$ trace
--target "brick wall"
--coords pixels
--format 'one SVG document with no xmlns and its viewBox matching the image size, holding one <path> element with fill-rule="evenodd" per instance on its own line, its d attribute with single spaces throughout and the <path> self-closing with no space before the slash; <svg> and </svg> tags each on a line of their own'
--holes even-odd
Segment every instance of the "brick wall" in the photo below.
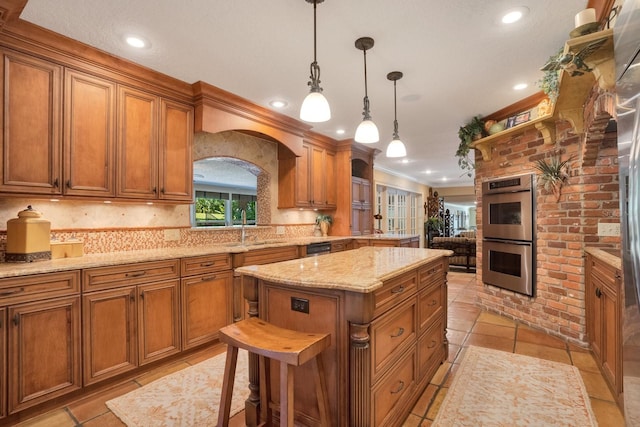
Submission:
<svg viewBox="0 0 640 427">
<path fill-rule="evenodd" d="M 563 159 L 571 158 L 569 179 L 565 182 L 558 201 L 554 194 L 538 185 L 536 198 L 537 288 L 533 298 L 482 283 L 482 211 L 478 208 L 477 223 L 479 233 L 478 246 L 477 303 L 484 308 L 506 316 L 581 346 L 586 346 L 584 275 L 584 250 L 585 246 L 620 247 L 620 237 L 598 237 L 598 223 L 620 221 L 616 133 L 607 128 L 613 111 L 609 93 L 600 91 L 596 86 L 585 106 L 585 134 L 575 135 L 568 121 L 556 121 L 556 138 L 553 144 L 545 144 L 535 127 L 522 134 L 495 143 L 492 149 L 492 160 L 484 161 L 476 150 L 476 174 L 475 183 L 478 205 L 482 207 L 481 186 L 484 181 L 498 177 L 536 172 L 534 165 L 537 160 L 560 154 Z"/>
</svg>

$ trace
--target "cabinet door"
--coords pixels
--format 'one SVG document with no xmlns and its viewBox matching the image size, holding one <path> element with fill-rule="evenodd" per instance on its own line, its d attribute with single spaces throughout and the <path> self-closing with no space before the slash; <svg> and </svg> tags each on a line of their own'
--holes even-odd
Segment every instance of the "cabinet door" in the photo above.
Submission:
<svg viewBox="0 0 640 427">
<path fill-rule="evenodd" d="M 310 147 L 311 161 L 311 165 L 310 174 L 308 179 L 310 184 L 311 194 L 311 204 L 315 207 L 324 207 L 326 203 L 325 190 L 325 185 L 326 171 L 324 168 L 324 162 L 325 150 L 319 147 L 313 146 Z"/>
<path fill-rule="evenodd" d="M 303 155 L 296 159 L 295 184 L 295 198 L 297 207 L 307 207 L 311 206 L 311 200 L 312 198 L 310 182 L 310 168 L 312 147 L 304 143 L 302 146 Z"/>
<path fill-rule="evenodd" d="M 128 198 L 153 199 L 157 198 L 158 192 L 158 98 L 147 93 L 126 87 L 119 87 L 118 96 L 118 123 L 119 131 L 117 143 L 118 168 L 117 175 L 117 196 Z"/>
<path fill-rule="evenodd" d="M 233 308 L 233 298 L 232 293 L 233 279 L 231 271 L 213 273 L 208 275 L 196 276 L 182 280 L 182 343 L 185 350 L 213 340 L 218 338 L 218 332 L 220 328 L 232 322 Z"/>
<path fill-rule="evenodd" d="M 0 419 L 4 418 L 7 414 L 6 407 L 6 394 L 7 376 L 6 353 L 6 344 L 7 334 L 6 321 L 7 323 L 6 314 L 6 308 L 0 308 Z"/>
<path fill-rule="evenodd" d="M 324 202 L 326 208 L 335 208 L 337 205 L 337 189 L 335 173 L 336 165 L 336 157 L 335 153 L 329 151 L 325 151 L 324 160 L 324 168 L 322 181 L 325 187 L 324 190 L 325 198 Z"/>
<path fill-rule="evenodd" d="M 159 197 L 162 199 L 191 201 L 192 197 L 193 178 L 192 169 L 193 108 L 190 106 L 162 100 L 161 108 L 160 145 L 160 159 L 159 172 L 160 192 Z"/>
<path fill-rule="evenodd" d="M 61 194 L 60 184 L 62 167 L 60 151 L 61 147 L 61 109 L 62 67 L 43 60 L 9 51 L 4 51 L 0 95 L 2 102 L 0 149 L 2 156 L 0 163 L 0 191 L 39 194 Z"/>
<path fill-rule="evenodd" d="M 10 323 L 8 330 L 8 392 L 9 412 L 14 413 L 81 388 L 81 353 L 80 336 L 81 332 L 80 315 L 80 296 L 76 296 L 31 303 L 27 303 L 8 307 Z"/>
<path fill-rule="evenodd" d="M 179 279 L 169 281 L 138 286 L 138 344 L 139 364 L 143 365 L 170 355 L 180 352 L 179 303 Z"/>
<path fill-rule="evenodd" d="M 83 295 L 83 342 L 84 356 L 83 360 L 84 376 L 84 386 L 89 385 L 133 369 L 137 366 L 136 309 L 136 298 L 135 287 L 126 287 L 106 291 L 90 293 Z"/>
<path fill-rule="evenodd" d="M 115 84 L 111 82 L 68 69 L 65 74 L 64 131 L 64 193 L 71 195 L 82 195 L 110 197 L 114 196 L 115 142 Z"/>
<path fill-rule="evenodd" d="M 619 329 L 621 314 L 618 308 L 618 302 L 616 294 L 610 290 L 607 286 L 605 286 L 600 297 L 602 310 L 602 327 L 601 358 L 603 371 L 610 383 L 616 388 L 621 387 L 620 381 L 617 377 L 617 372 L 620 368 L 618 360 L 620 354 L 621 340 L 619 334 Z"/>
</svg>

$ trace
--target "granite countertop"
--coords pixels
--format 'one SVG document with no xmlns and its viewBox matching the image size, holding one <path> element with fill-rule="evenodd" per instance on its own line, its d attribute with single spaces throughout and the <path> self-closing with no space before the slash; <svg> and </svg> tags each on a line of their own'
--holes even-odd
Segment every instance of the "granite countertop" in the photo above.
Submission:
<svg viewBox="0 0 640 427">
<path fill-rule="evenodd" d="M 605 262 L 613 267 L 617 269 L 622 269 L 622 263 L 621 254 L 619 249 L 607 248 L 590 247 L 586 247 L 585 252 L 590 254 Z"/>
<path fill-rule="evenodd" d="M 26 275 L 119 265 L 133 263 L 200 256 L 215 254 L 234 253 L 240 253 L 263 248 L 306 245 L 312 243 L 328 242 L 349 239 L 353 236 L 337 236 L 315 237 L 304 237 L 261 240 L 257 241 L 249 240 L 243 245 L 239 242 L 215 243 L 203 246 L 154 249 L 150 250 L 128 251 L 99 254 L 86 254 L 81 257 L 63 258 L 25 263 L 0 263 L 0 278 L 14 277 Z M 385 235 L 391 238 L 400 239 L 413 236 L 411 235 Z M 372 238 L 377 234 L 367 236 L 360 236 L 357 238 Z"/>
<path fill-rule="evenodd" d="M 383 234 L 374 234 L 358 236 L 354 236 L 351 238 L 358 239 L 382 240 L 400 240 L 409 238 L 420 237 L 420 234 L 394 234 L 387 233 Z"/>
<path fill-rule="evenodd" d="M 364 293 L 372 292 L 381 287 L 384 281 L 411 270 L 438 258 L 451 255 L 452 251 L 416 248 L 374 247 L 369 246 L 354 250 L 256 266 L 246 266 L 237 268 L 236 272 L 273 282 L 303 287 L 307 287 L 342 290 Z"/>
</svg>

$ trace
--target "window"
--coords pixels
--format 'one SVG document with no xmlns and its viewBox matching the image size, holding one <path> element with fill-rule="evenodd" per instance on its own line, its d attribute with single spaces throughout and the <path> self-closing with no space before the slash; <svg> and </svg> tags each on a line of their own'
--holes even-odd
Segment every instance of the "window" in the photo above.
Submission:
<svg viewBox="0 0 640 427">
<path fill-rule="evenodd" d="M 244 207 L 246 211 L 247 224 L 256 224 L 256 196 L 222 192 L 196 191 L 195 206 L 195 222 L 196 226 L 216 226 L 241 225 L 241 212 Z"/>
</svg>

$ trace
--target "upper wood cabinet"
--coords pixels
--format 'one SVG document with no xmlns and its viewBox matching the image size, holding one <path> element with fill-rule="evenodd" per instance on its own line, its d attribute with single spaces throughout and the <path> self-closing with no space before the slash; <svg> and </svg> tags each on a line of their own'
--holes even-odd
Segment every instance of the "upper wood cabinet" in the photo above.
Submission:
<svg viewBox="0 0 640 427">
<path fill-rule="evenodd" d="M 42 194 L 61 194 L 61 178 L 62 174 L 61 155 L 61 115 L 62 67 L 47 61 L 8 50 L 1 50 L 3 62 L 0 90 L 2 101 L 2 113 L 0 120 L 2 127 L 0 142 L 2 157 L 0 164 L 0 192 Z"/>
<path fill-rule="evenodd" d="M 8 49 L 0 50 L 3 61 L 0 92 L 2 104 L 0 147 L 2 158 L 0 165 L 0 194 L 34 194 L 190 202 L 192 198 L 192 149 L 194 113 L 191 105 L 174 101 L 149 92 L 123 85 L 112 75 L 110 79 Z"/>
<path fill-rule="evenodd" d="M 65 70 L 64 93 L 63 170 L 63 194 L 74 195 L 111 197 L 115 196 L 114 185 L 115 155 L 115 132 L 116 124 L 115 111 L 116 89 L 115 83 L 73 70 Z"/>
<path fill-rule="evenodd" d="M 299 157 L 288 157 L 279 159 L 279 208 L 294 208 L 335 209 L 337 204 L 337 194 L 335 170 L 336 166 L 335 152 L 329 149 L 306 142 L 302 145 L 303 155 Z"/>
</svg>

